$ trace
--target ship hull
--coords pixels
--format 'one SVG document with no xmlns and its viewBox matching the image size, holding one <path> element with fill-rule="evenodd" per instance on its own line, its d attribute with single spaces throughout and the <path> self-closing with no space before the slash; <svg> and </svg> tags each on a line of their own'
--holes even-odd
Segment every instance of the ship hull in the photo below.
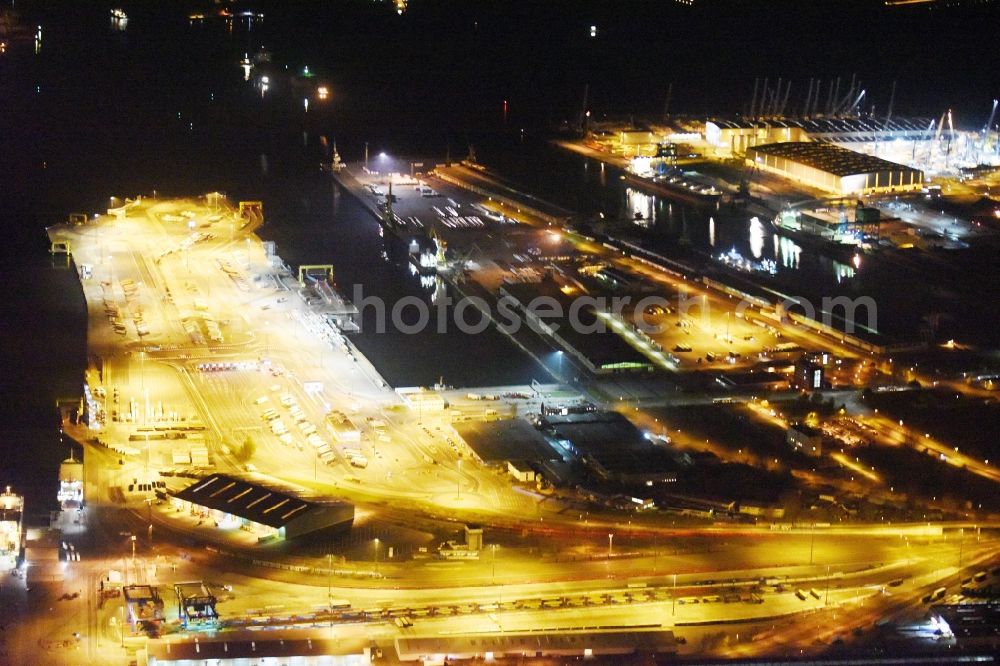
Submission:
<svg viewBox="0 0 1000 666">
<path fill-rule="evenodd" d="M 23 544 L 22 518 L 23 514 L 23 498 L 12 493 L 8 487 L 6 492 L 0 494 L 0 571 L 8 571 L 16 568 L 20 556 Z"/>
<path fill-rule="evenodd" d="M 669 198 L 701 206 L 716 206 L 721 197 L 721 193 L 710 194 L 695 192 L 687 188 L 666 182 L 659 182 L 648 179 L 626 172 L 625 180 L 645 189 L 649 192 Z"/>
<path fill-rule="evenodd" d="M 794 229 L 782 226 L 770 219 L 769 224 L 774 233 L 791 239 L 804 248 L 831 258 L 841 261 L 849 261 L 857 254 L 864 252 L 861 247 L 837 242 L 800 229 Z"/>
</svg>

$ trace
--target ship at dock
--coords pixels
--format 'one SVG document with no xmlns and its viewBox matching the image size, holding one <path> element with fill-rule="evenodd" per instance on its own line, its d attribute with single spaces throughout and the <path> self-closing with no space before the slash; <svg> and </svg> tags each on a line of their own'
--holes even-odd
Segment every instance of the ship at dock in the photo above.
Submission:
<svg viewBox="0 0 1000 666">
<path fill-rule="evenodd" d="M 57 497 L 61 510 L 79 509 L 83 508 L 84 494 L 84 486 L 83 463 L 75 458 L 71 450 L 70 457 L 62 462 L 59 469 L 59 488 Z"/>
<path fill-rule="evenodd" d="M 713 186 L 697 182 L 679 173 L 667 173 L 652 175 L 643 175 L 626 170 L 623 179 L 651 193 L 696 205 L 707 205 L 716 206 L 723 193 Z"/>
<path fill-rule="evenodd" d="M 23 515 L 24 501 L 22 496 L 17 495 L 12 492 L 9 485 L 0 496 L 0 572 L 6 572 L 16 568 L 20 557 L 23 544 Z"/>
<path fill-rule="evenodd" d="M 789 238 L 804 247 L 838 260 L 853 261 L 854 256 L 864 251 L 871 251 L 878 246 L 879 227 L 880 219 L 877 209 L 858 208 L 851 217 L 848 213 L 848 208 L 843 206 L 823 206 L 810 210 L 800 210 L 790 207 L 781 211 L 769 221 L 775 233 Z"/>
</svg>

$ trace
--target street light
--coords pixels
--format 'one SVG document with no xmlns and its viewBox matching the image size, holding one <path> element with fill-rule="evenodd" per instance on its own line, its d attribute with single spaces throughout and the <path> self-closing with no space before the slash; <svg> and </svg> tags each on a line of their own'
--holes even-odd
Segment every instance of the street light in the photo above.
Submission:
<svg viewBox="0 0 1000 666">
<path fill-rule="evenodd" d="M 609 542 L 608 551 L 608 560 L 610 561 L 612 554 L 613 540 L 614 534 L 609 532 L 608 537 L 608 544 Z"/>
<path fill-rule="evenodd" d="M 502 633 L 502 584 L 497 587 L 497 624 L 498 628 Z M 496 587 L 495 572 L 496 558 L 497 544 L 491 544 L 492 558 L 492 584 Z"/>
<path fill-rule="evenodd" d="M 672 615 L 675 615 L 676 611 L 676 595 L 677 579 L 677 575 L 675 572 L 673 575 L 673 587 L 671 595 L 672 601 Z"/>
<path fill-rule="evenodd" d="M 374 540 L 375 560 L 376 577 L 380 576 L 378 554 L 379 556 L 379 548 L 380 540 L 376 537 Z"/>
<path fill-rule="evenodd" d="M 812 565 L 813 563 L 814 550 L 815 532 L 815 524 L 813 524 L 810 533 L 810 541 L 809 564 Z"/>
</svg>

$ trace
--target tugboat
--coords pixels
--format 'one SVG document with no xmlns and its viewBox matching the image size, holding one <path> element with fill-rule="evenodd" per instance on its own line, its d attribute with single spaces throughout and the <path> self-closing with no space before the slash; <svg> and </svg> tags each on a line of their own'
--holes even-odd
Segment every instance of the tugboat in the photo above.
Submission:
<svg viewBox="0 0 1000 666">
<path fill-rule="evenodd" d="M 0 495 L 0 571 L 5 572 L 15 569 L 21 553 L 22 543 L 22 537 L 23 497 L 12 493 L 10 486 L 7 486 L 5 492 Z"/>
</svg>

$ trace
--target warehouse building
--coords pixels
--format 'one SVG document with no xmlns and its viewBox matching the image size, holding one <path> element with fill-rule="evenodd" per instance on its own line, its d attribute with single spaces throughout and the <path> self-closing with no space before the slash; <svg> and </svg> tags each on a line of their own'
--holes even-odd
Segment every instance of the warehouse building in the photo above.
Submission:
<svg viewBox="0 0 1000 666">
<path fill-rule="evenodd" d="M 705 122 L 705 141 L 724 154 L 745 154 L 748 148 L 756 145 L 782 141 L 805 141 L 809 139 L 803 130 L 792 120 L 775 120 L 768 122 L 755 122 L 743 119 L 736 120 L 722 119 L 715 119 Z"/>
<path fill-rule="evenodd" d="M 323 502 L 301 498 L 287 490 L 280 490 L 223 474 L 213 474 L 174 494 L 172 501 L 182 510 L 187 510 L 215 523 L 221 529 L 242 529 L 255 535 L 260 542 L 276 538 L 287 539 L 319 537 L 349 529 L 354 520 L 354 505 L 344 502 Z"/>
<path fill-rule="evenodd" d="M 682 465 L 671 449 L 656 445 L 625 417 L 618 412 L 587 412 L 563 415 L 547 414 L 539 420 L 539 427 L 556 449 L 565 451 L 579 460 L 599 478 L 608 481 L 627 484 L 638 483 L 676 483 Z"/>
<path fill-rule="evenodd" d="M 923 186 L 923 171 L 853 151 L 831 144 L 815 142 L 783 142 L 749 147 L 746 152 L 747 160 L 759 168 L 824 191 L 840 195 L 913 190 Z"/>
<path fill-rule="evenodd" d="M 461 438 L 472 450 L 482 463 L 508 469 L 511 462 L 519 463 L 518 468 L 522 470 L 522 476 L 527 475 L 525 468 L 529 468 L 530 464 L 562 459 L 536 428 L 525 419 L 505 419 L 491 422 L 473 421 L 457 422 L 453 426 Z"/>
</svg>

